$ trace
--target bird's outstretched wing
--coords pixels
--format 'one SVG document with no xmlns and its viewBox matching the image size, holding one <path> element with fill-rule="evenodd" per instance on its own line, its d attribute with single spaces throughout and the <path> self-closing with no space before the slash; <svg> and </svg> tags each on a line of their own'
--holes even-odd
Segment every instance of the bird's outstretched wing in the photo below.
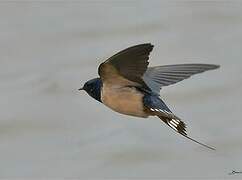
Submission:
<svg viewBox="0 0 242 180">
<path fill-rule="evenodd" d="M 121 83 L 119 82 L 121 81 L 125 81 L 125 79 L 129 81 L 131 81 L 143 86 L 147 87 L 145 83 L 142 78 L 143 75 L 147 69 L 149 63 L 148 61 L 150 52 L 152 51 L 153 47 L 154 46 L 149 43 L 146 44 L 142 44 L 130 47 L 124 50 L 119 52 L 108 59 L 99 66 L 98 71 L 99 75 L 101 78 L 103 82 L 109 82 L 113 84 Z"/>
<path fill-rule="evenodd" d="M 174 84 L 188 78 L 193 75 L 195 74 L 202 73 L 202 72 L 215 69 L 219 67 L 218 65 L 208 64 L 178 64 L 174 65 L 168 65 L 152 67 L 147 68 L 147 70 L 144 75 L 143 78 L 145 82 L 153 92 L 159 94 L 160 90 L 163 86 L 167 86 L 173 84 Z"/>
<path fill-rule="evenodd" d="M 192 141 L 201 145 L 212 150 L 216 150 L 214 148 L 200 142 L 188 136 L 186 130 L 186 125 L 181 119 L 174 115 L 171 111 L 161 99 L 157 96 L 145 95 L 143 99 L 145 110 L 146 108 L 147 113 L 150 113 L 150 115 L 155 115 L 157 116 L 170 127 L 177 132 L 183 136 L 191 140 Z"/>
</svg>

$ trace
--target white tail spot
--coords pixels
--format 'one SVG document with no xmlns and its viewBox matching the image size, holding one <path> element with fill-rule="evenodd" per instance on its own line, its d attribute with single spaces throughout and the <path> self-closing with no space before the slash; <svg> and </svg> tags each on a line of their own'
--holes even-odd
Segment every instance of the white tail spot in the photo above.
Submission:
<svg viewBox="0 0 242 180">
<path fill-rule="evenodd" d="M 176 123 L 177 125 L 181 122 L 179 120 L 173 119 L 172 118 L 172 122 Z"/>
<path fill-rule="evenodd" d="M 174 126 L 177 127 L 177 125 L 173 120 L 169 122 Z"/>
<path fill-rule="evenodd" d="M 174 126 L 174 125 L 170 123 L 170 120 L 168 123 L 172 129 L 174 129 L 176 132 L 177 130 Z"/>
</svg>

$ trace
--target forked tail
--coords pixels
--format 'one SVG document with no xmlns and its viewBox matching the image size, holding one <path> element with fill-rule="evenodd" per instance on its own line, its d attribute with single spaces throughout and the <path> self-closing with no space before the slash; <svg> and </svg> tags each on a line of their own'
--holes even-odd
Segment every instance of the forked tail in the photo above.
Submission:
<svg viewBox="0 0 242 180">
<path fill-rule="evenodd" d="M 186 124 L 178 118 L 174 118 L 174 119 L 161 116 L 157 115 L 158 117 L 170 127 L 177 132 L 183 136 L 198 144 L 203 146 L 212 150 L 216 150 L 216 149 L 212 147 L 202 143 L 188 136 L 187 137 L 186 128 Z"/>
</svg>

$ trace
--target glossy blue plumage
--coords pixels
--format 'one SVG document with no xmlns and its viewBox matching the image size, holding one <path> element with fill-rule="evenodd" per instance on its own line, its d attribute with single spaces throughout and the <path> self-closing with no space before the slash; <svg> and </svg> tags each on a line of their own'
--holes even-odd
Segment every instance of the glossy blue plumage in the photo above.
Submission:
<svg viewBox="0 0 242 180">
<path fill-rule="evenodd" d="M 102 102 L 101 99 L 101 94 L 102 82 L 100 78 L 95 78 L 93 79 L 92 79 L 86 82 L 83 87 L 82 89 L 86 91 L 89 95 L 100 102 Z"/>
</svg>

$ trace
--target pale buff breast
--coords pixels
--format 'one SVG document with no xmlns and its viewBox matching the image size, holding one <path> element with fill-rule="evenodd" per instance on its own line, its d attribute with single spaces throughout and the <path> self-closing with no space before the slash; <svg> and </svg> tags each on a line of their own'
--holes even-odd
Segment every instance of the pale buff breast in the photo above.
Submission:
<svg viewBox="0 0 242 180">
<path fill-rule="evenodd" d="M 113 86 L 106 86 L 104 83 L 103 86 L 101 93 L 101 99 L 104 104 L 113 110 L 120 113 L 133 116 L 142 117 L 148 117 L 148 115 L 144 113 L 143 100 L 143 94 L 139 92 L 134 88 L 127 87 Z"/>
</svg>

